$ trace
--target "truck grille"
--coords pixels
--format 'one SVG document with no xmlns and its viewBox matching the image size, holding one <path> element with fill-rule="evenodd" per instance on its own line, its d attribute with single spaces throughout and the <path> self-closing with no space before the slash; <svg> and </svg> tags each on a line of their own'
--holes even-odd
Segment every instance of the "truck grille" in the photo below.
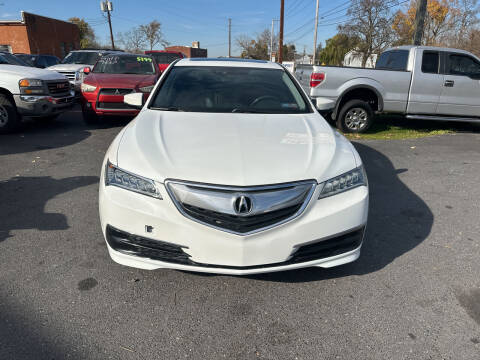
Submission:
<svg viewBox="0 0 480 360">
<path fill-rule="evenodd" d="M 183 215 L 205 225 L 236 234 L 243 235 L 261 231 L 284 223 L 300 215 L 308 203 L 316 187 L 316 181 L 310 180 L 301 182 L 273 185 L 250 187 L 239 187 L 206 185 L 177 181 L 167 181 L 167 189 L 177 208 Z"/>
<path fill-rule="evenodd" d="M 66 76 L 69 80 L 70 81 L 75 81 L 75 71 L 56 71 Z"/>
<path fill-rule="evenodd" d="M 48 82 L 47 84 L 49 92 L 49 94 L 55 97 L 59 97 L 66 96 L 70 95 L 70 83 L 67 81 L 58 81 L 56 82 Z"/>
</svg>

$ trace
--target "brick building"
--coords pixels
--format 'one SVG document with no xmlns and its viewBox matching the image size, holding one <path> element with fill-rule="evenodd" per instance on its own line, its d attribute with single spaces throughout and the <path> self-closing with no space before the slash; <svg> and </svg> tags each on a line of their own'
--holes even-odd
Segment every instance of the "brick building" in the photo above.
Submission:
<svg viewBox="0 0 480 360">
<path fill-rule="evenodd" d="M 175 51 L 184 53 L 187 57 L 192 58 L 196 58 L 200 57 L 204 58 L 208 57 L 208 54 L 207 49 L 204 49 L 200 48 L 200 44 L 198 41 L 194 41 L 196 42 L 193 42 L 191 47 L 189 46 L 173 46 L 165 47 L 165 50 L 170 51 Z"/>
<path fill-rule="evenodd" d="M 74 24 L 67 22 L 25 12 L 21 11 L 22 20 L 0 20 L 0 50 L 14 53 L 43 54 L 55 55 L 62 58 L 71 50 L 80 48 L 80 35 L 78 27 Z"/>
</svg>

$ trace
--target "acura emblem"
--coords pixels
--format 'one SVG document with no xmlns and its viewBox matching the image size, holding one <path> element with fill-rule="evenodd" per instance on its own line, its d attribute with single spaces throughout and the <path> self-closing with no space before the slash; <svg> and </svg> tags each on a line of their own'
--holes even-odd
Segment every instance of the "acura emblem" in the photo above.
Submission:
<svg viewBox="0 0 480 360">
<path fill-rule="evenodd" d="M 234 209 L 237 214 L 241 215 L 245 215 L 251 212 L 252 210 L 252 199 L 244 195 L 241 195 L 236 198 L 234 202 Z"/>
</svg>

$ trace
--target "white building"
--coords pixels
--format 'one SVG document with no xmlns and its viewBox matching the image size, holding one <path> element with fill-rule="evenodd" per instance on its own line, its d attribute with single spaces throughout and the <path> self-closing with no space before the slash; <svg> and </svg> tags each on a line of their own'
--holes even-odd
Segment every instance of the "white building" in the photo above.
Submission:
<svg viewBox="0 0 480 360">
<path fill-rule="evenodd" d="M 343 66 L 354 67 L 362 67 L 362 53 L 355 49 L 352 50 L 346 53 L 345 58 L 344 56 Z M 371 54 L 373 55 L 369 56 L 366 62 L 365 67 L 368 68 L 374 68 L 377 58 L 377 54 Z"/>
</svg>

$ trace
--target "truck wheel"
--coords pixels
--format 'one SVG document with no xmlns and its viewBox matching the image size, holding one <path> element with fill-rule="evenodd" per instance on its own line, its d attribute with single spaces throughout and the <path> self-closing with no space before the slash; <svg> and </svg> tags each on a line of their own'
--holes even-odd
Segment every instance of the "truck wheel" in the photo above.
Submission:
<svg viewBox="0 0 480 360">
<path fill-rule="evenodd" d="M 0 134 L 8 133 L 14 131 L 18 127 L 19 123 L 19 115 L 17 114 L 16 107 L 13 101 L 3 94 L 0 94 Z"/>
<path fill-rule="evenodd" d="M 93 111 L 82 107 L 82 111 L 83 117 L 84 122 L 89 125 L 94 125 L 98 123 L 98 115 Z"/>
<path fill-rule="evenodd" d="M 352 133 L 362 133 L 366 131 L 372 125 L 373 121 L 373 112 L 370 106 L 367 102 L 360 100 L 352 100 L 344 104 L 339 113 L 337 120 L 337 128 L 343 132 Z"/>
</svg>

